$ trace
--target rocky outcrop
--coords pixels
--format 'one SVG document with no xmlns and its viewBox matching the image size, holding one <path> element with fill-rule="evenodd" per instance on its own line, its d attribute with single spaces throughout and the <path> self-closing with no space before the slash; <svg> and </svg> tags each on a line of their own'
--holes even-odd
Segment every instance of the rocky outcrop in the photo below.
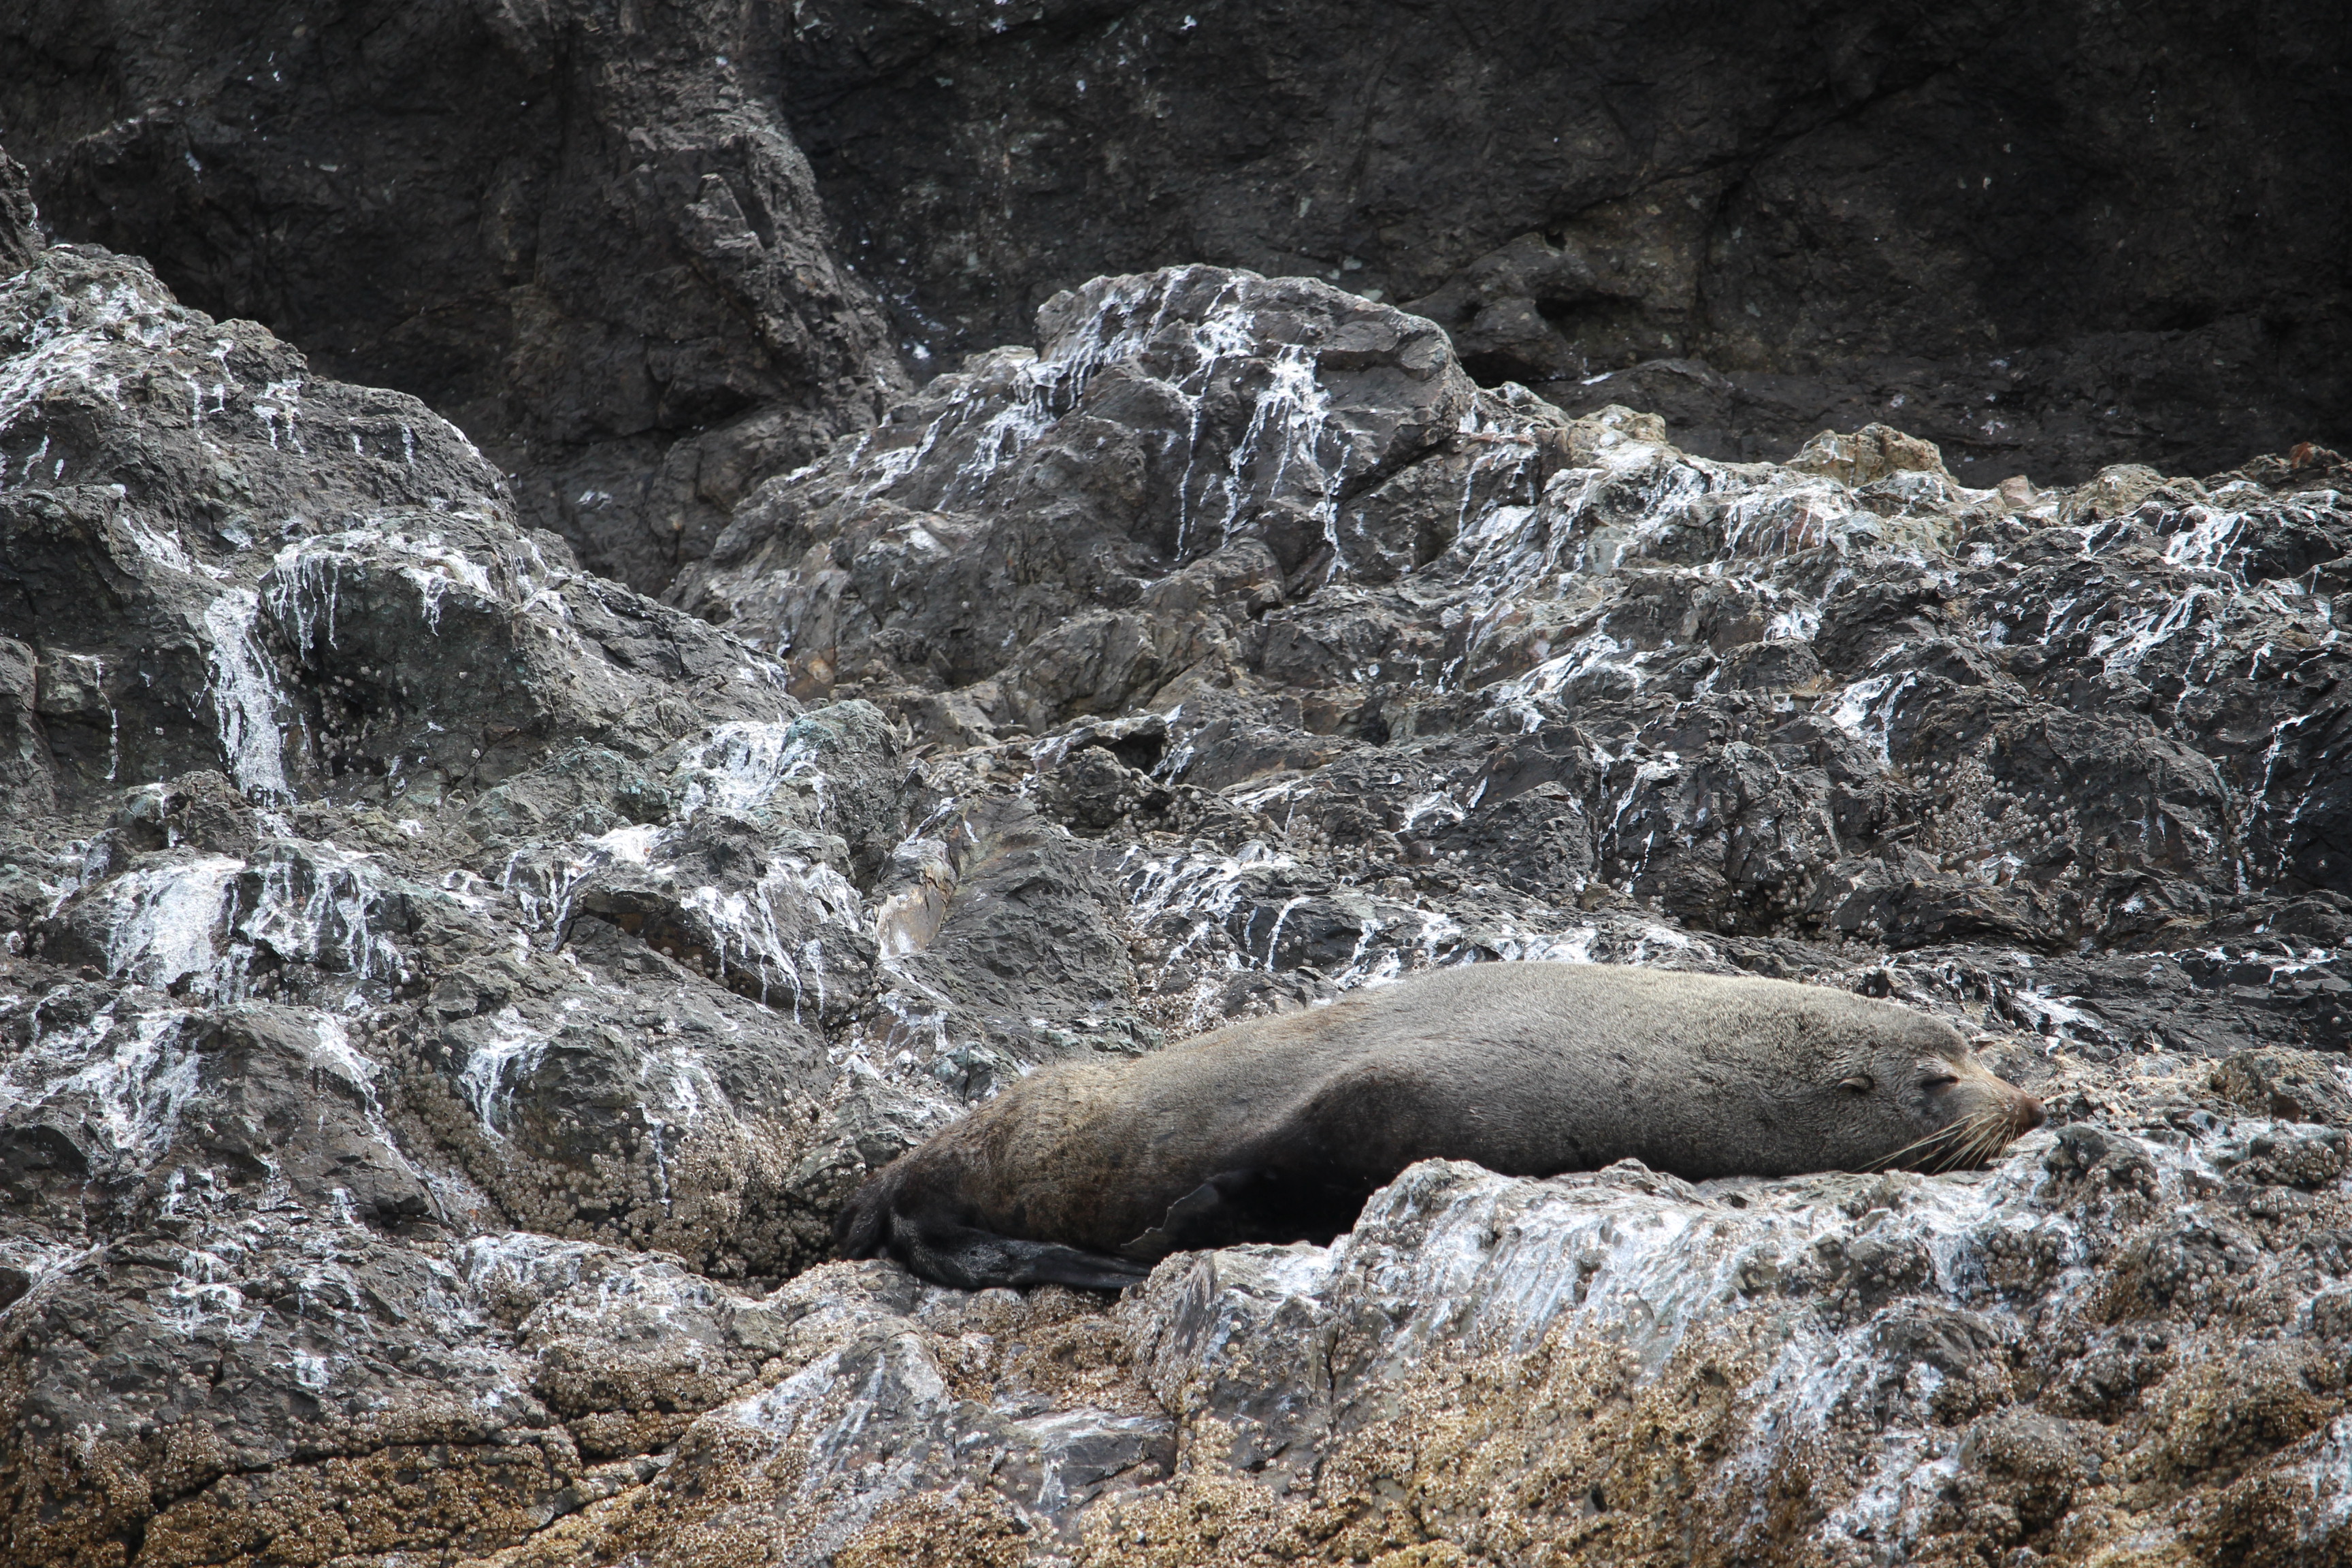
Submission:
<svg viewBox="0 0 2352 1568">
<path fill-rule="evenodd" d="M 262 328 L 185 308 L 140 262 L 37 236 L 0 292 L 0 1520 L 10 1561 L 76 1563 L 1483 1561 L 1896 1563 L 2121 1554 L 2300 1564 L 2343 1550 L 2347 928 L 2336 601 L 2352 538 L 2345 465 L 2315 448 L 2197 479 L 2116 467 L 2071 489 L 1964 485 L 1933 446 L 1878 425 L 1754 465 L 1693 458 L 1625 407 L 1574 417 L 1518 387 L 1482 388 L 1436 324 L 1318 282 L 1200 267 L 1096 281 L 1047 304 L 1035 347 L 984 354 L 804 469 L 761 484 L 666 605 L 582 571 L 562 538 L 523 525 L 495 467 L 415 398 L 331 381 Z M 887 1264 L 827 1262 L 827 1223 L 857 1179 L 1004 1081 L 1055 1058 L 1150 1050 L 1220 1017 L 1300 1005 L 1433 963 L 1638 962 L 1781 974 L 1897 997 L 1964 1022 L 2054 1120 L 1982 1174 L 1684 1183 L 1630 1166 L 1533 1183 L 1441 1163 L 1407 1171 L 1336 1245 L 1181 1255 L 1126 1299 L 932 1289 Z"/>
<path fill-rule="evenodd" d="M 807 166 L 780 114 L 765 17 L 751 7 L 710 3 L 659 6 L 581 2 L 385 5 L 324 19 L 268 4 L 19 11 L 0 23 L 0 121 L 63 233 L 146 256 L 182 296 L 215 312 L 262 319 L 329 370 L 404 388 L 462 426 L 515 481 L 514 503 L 526 521 L 562 531 L 598 573 L 653 584 L 703 551 L 734 502 L 757 479 L 797 466 L 873 417 L 901 379 L 874 295 L 840 258 Z"/>
<path fill-rule="evenodd" d="M 1200 268 L 1099 282 L 1048 305 L 1038 353 L 1003 353 L 932 385 L 852 449 L 760 491 L 680 588 L 681 602 L 783 658 L 797 693 L 887 701 L 941 746 L 1072 731 L 1035 743 L 1040 798 L 1086 833 L 1183 819 L 1188 784 L 1309 860 L 1261 873 L 1225 922 L 1253 960 L 1380 952 L 1418 924 L 1413 896 L 1475 887 L 1535 930 L 1609 904 L 1662 911 L 1693 931 L 1916 949 L 1970 941 L 2064 955 L 2165 946 L 2250 920 L 2248 891 L 2311 895 L 2290 918 L 2332 943 L 2343 864 L 2334 563 L 2352 542 L 2332 455 L 2188 481 L 2121 467 L 2073 491 L 1969 489 L 1931 447 L 1879 426 L 1813 440 L 1783 465 L 1724 465 L 1678 452 L 1652 416 L 1617 409 L 1573 420 L 1517 389 L 1477 389 L 1429 324 L 1321 284 Z M 1374 897 L 1343 911 L 1325 866 Z"/>
<path fill-rule="evenodd" d="M 37 214 L 30 193 L 28 178 L 21 166 L 0 152 L 0 269 L 12 276 L 28 267 L 42 246 Z"/>
<path fill-rule="evenodd" d="M 1780 458 L 1816 430 L 1885 420 L 1941 444 L 1954 472 L 1979 486 L 2018 472 L 2072 484 L 2119 460 L 2200 474 L 2308 438 L 2345 446 L 2347 296 L 2317 259 L 2344 244 L 2347 208 L 2318 179 L 2346 126 L 2340 13 L 2313 5 L 2272 14 L 2256 45 L 2234 23 L 2189 12 L 2124 16 L 2090 3 L 1721 9 L 1517 3 L 1464 12 L 1412 5 L 1213 6 L 1171 4 L 814 7 L 793 38 L 793 119 L 831 209 L 877 269 L 906 336 L 958 354 L 1021 337 L 1028 310 L 1091 276 L 1194 260 L 1323 278 L 1440 321 L 1482 383 L 1526 382 L 1573 414 L 1619 403 L 1662 414 L 1685 449 L 1720 458 Z M 2243 155 L 2217 161 L 2212 138 L 2228 135 Z"/>
<path fill-rule="evenodd" d="M 1521 381 L 1573 415 L 1616 404 L 1660 414 L 1683 449 L 1718 459 L 1779 459 L 1819 429 L 1886 421 L 1939 444 L 1956 477 L 2074 484 L 2119 461 L 2200 475 L 2305 440 L 2347 447 L 2352 312 L 2336 258 L 2352 237 L 2335 166 L 2348 127 L 2341 7 L 2294 0 L 2247 24 L 2192 8 L 2121 11 L 2093 0 L 1765 8 L 1542 4 L 1220 6 L 1192 0 L 1027 0 L 1003 5 L 466 0 L 363 5 L 329 23 L 260 0 L 189 6 L 117 0 L 0 17 L 0 120 L 62 233 L 144 255 L 193 303 L 263 321 L 341 375 L 400 386 L 458 422 L 514 479 L 524 518 L 565 533 L 592 568 L 654 592 L 705 552 L 741 495 L 874 418 L 904 363 L 920 377 L 1027 334 L 1036 307 L 1092 277 L 1198 261 L 1322 278 L 1438 321 L 1483 385 Z"/>
<path fill-rule="evenodd" d="M 827 1218 L 871 1113 L 843 1095 L 824 1029 L 869 991 L 875 944 L 857 904 L 903 832 L 908 782 L 893 736 L 861 705 L 803 710 L 772 664 L 700 622 L 581 572 L 560 539 L 518 527 L 496 470 L 415 398 L 329 382 L 263 330 L 181 308 L 142 265 L 84 247 L 50 247 L 0 290 L 0 640 L 11 675 L 0 1110 L 11 1296 L 5 1479 L 14 1559 L 97 1563 L 143 1539 L 142 1561 L 285 1552 L 341 1509 L 422 1465 L 436 1477 L 411 1500 L 334 1527 L 333 1552 L 505 1540 L 677 1426 L 679 1387 L 652 1363 L 624 1389 L 593 1347 L 551 1407 L 498 1300 L 467 1281 L 481 1258 L 546 1258 L 542 1296 L 625 1275 L 722 1313 L 730 1296 L 668 1262 L 610 1247 L 661 1247 L 704 1274 L 786 1273 L 823 1257 Z M 669 1348 L 713 1394 L 734 1388 L 761 1359 Z"/>
<path fill-rule="evenodd" d="M 708 1417 L 651 1487 L 518 1561 L 704 1563 L 720 1539 L 771 1560 L 1014 1562 L 1258 1563 L 1278 1562 L 1964 1563 L 2022 1550 L 2067 1562 L 2167 1547 L 2192 1562 L 2330 1562 L 2345 1505 L 2331 1268 L 2283 1240 L 2267 1210 L 2333 1215 L 2343 1134 L 2287 1125 L 2239 1143 L 2185 1133 L 2195 1082 L 2138 1083 L 2141 1121 L 2128 1133 L 2070 1126 L 2042 1153 L 1986 1178 L 1842 1177 L 1692 1187 L 1633 1167 L 1530 1184 L 1444 1162 L 1413 1167 L 1335 1247 L 1239 1247 L 1170 1262 L 1111 1316 L 1122 1364 L 1173 1415 L 1178 1468 L 1165 1482 L 1104 1488 L 1072 1508 L 1024 1441 L 1006 1442 L 978 1394 L 925 1431 L 982 1342 L 982 1378 L 1003 1377 L 994 1337 L 919 1312 L 899 1319 L 887 1372 L 868 1339 L 827 1351 L 824 1380 L 790 1380 Z M 1080 1370 L 1089 1363 L 1066 1327 L 982 1321 Z M 948 1455 L 980 1449 L 1010 1461 L 950 1487 L 934 1479 Z M 840 1399 L 853 1366 L 874 1394 L 866 1407 Z M 1084 1522 L 1075 1543 L 1048 1532 L 1074 1510 Z M 1090 1423 L 1104 1419 L 1075 1389 L 1059 1397 Z"/>
</svg>

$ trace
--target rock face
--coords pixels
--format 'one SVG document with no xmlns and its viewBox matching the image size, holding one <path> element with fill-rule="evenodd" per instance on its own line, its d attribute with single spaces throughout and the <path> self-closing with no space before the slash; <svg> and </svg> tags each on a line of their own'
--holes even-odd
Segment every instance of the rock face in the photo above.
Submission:
<svg viewBox="0 0 2352 1568">
<path fill-rule="evenodd" d="M 2332 455 L 2190 481 L 2121 467 L 2073 491 L 1970 490 L 1950 479 L 1935 447 L 1879 426 L 1813 440 L 1783 465 L 1720 465 L 1665 446 L 1656 419 L 1617 408 L 1575 421 L 1517 389 L 1478 390 L 1428 323 L 1317 283 L 1200 268 L 1097 282 L 1047 305 L 1038 353 L 1002 353 L 932 385 L 854 447 L 756 494 L 679 591 L 682 603 L 782 658 L 799 696 L 883 700 L 935 744 L 1037 735 L 1038 798 L 1089 834 L 1230 809 L 1307 862 L 1244 873 L 1251 893 L 1221 911 L 1226 936 L 1252 959 L 1381 962 L 1423 919 L 1414 895 L 1469 885 L 1530 931 L 1610 903 L 1664 912 L 1688 930 L 1755 939 L 1866 940 L 1899 951 L 1974 941 L 2062 954 L 2163 945 L 2246 916 L 2245 889 L 2309 895 L 2286 917 L 2332 942 L 2346 867 L 2334 690 L 2344 672 L 2332 595 L 2347 523 Z"/>
<path fill-rule="evenodd" d="M 497 475 L 454 429 L 411 397 L 325 382 L 265 331 L 181 308 L 142 265 L 87 247 L 56 247 L 0 289 L 0 654 L 9 673 L 2 1110 L 10 1310 L 5 1488 L 13 1561 L 83 1562 L 285 1555 L 299 1537 L 332 1554 L 499 1542 L 547 1517 L 564 1490 L 660 1447 L 679 1407 L 671 1363 L 722 1392 L 760 1363 L 729 1330 L 731 1296 L 696 1275 L 791 1272 L 822 1258 L 830 1209 L 882 1110 L 845 1088 L 826 1034 L 870 994 L 876 946 L 859 901 L 903 834 L 912 785 L 888 728 L 862 704 L 803 710 L 775 665 L 700 622 L 579 571 L 560 539 L 518 527 Z M 554 1415 L 509 1329 L 572 1289 L 643 1298 L 649 1322 L 700 1312 L 709 1348 L 664 1344 L 636 1373 L 558 1327 L 549 1353 L 580 1361 Z M 364 1492 L 383 1517 L 322 1522 Z"/>
<path fill-rule="evenodd" d="M 266 330 L 182 306 L 142 263 L 43 237 L 1 184 L 0 576 L 0 1523 L 8 1561 L 61 1564 L 905 1563 L 2341 1561 L 2347 1470 L 2347 840 L 2337 595 L 2352 589 L 2352 474 L 2315 448 L 2198 479 L 2123 466 L 2068 489 L 1964 486 L 1929 444 L 1877 425 L 1756 465 L 1693 458 L 1622 406 L 1576 418 L 1515 385 L 1482 389 L 1439 326 L 1318 282 L 1199 267 L 1096 281 L 1045 304 L 1035 347 L 982 354 L 804 469 L 761 483 L 665 605 L 583 571 L 458 432 L 412 397 L 331 381 Z M 1179 1255 L 1124 1300 L 931 1289 L 887 1264 L 827 1262 L 827 1223 L 854 1183 L 1003 1081 L 1063 1057 L 1150 1050 L 1220 1017 L 1305 1005 L 1434 963 L 1640 962 L 1787 975 L 1900 998 L 1986 1032 L 1995 1065 L 2044 1097 L 2054 1121 L 1985 1173 L 1685 1184 L 1629 1165 L 1535 1183 L 1436 1163 L 1405 1172 L 1337 1245 Z"/>
<path fill-rule="evenodd" d="M 1475 7 L 1042 4 L 819 6 L 793 37 L 793 120 L 830 208 L 879 272 L 907 335 L 961 352 L 1019 337 L 1027 309 L 1093 275 L 1196 260 L 1327 278 L 1438 319 L 1482 382 L 1524 381 L 1574 413 L 1618 402 L 1663 414 L 1686 448 L 1717 458 L 1780 458 L 1816 430 L 1885 419 L 1942 444 L 1956 473 L 1980 485 L 2017 472 L 2072 482 L 2123 459 L 2204 473 L 2303 438 L 2345 445 L 2347 294 L 2319 259 L 2347 238 L 2347 196 L 2316 179 L 2352 127 L 2341 10 L 2316 3 L 2268 12 L 2259 34 L 2190 6 L 2120 13 L 2092 1 L 1718 7 L 1520 0 Z"/>
<path fill-rule="evenodd" d="M 432 3 L 368 5 L 333 18 L 260 1 L 223 6 L 114 5 L 15 12 L 0 24 L 0 120 L 63 233 L 146 256 L 183 296 L 216 312 L 263 319 L 325 366 L 401 386 L 462 425 L 516 480 L 515 504 L 528 521 L 562 530 L 605 575 L 652 584 L 702 549 L 751 482 L 817 456 L 835 434 L 870 423 L 900 377 L 874 296 L 839 260 L 805 162 L 782 121 L 761 16 L 737 5 Z"/>
<path fill-rule="evenodd" d="M 1026 334 L 1037 306 L 1095 276 L 1198 261 L 1326 278 L 1438 321 L 1483 385 L 1519 380 L 1576 415 L 1617 403 L 1661 414 L 1685 450 L 1720 458 L 1780 458 L 1817 430 L 1885 420 L 1939 444 L 1958 478 L 2076 483 L 2116 461 L 2202 474 L 2302 441 L 2352 443 L 2352 307 L 2336 258 L 2352 240 L 2352 199 L 2335 173 L 2352 126 L 2347 17 L 2329 0 L 2282 0 L 2253 24 L 2198 6 L 1977 0 L 1932 6 L 1588 4 L 1213 5 L 1199 0 L 1024 0 L 1002 5 L 598 0 L 369 0 L 326 20 L 270 0 L 17 6 L 0 21 L 0 120 L 61 233 L 143 255 L 194 304 L 263 321 L 340 374 L 402 387 L 458 422 L 513 476 L 524 518 L 564 532 L 593 568 L 653 592 L 705 552 L 740 496 L 875 417 L 903 362 L 921 376 Z"/>
</svg>

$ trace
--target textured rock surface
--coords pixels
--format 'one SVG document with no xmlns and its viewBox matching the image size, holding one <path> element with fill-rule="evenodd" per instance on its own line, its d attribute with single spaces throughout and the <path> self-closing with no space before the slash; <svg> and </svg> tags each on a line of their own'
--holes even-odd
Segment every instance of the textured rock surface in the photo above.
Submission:
<svg viewBox="0 0 2352 1568">
<path fill-rule="evenodd" d="M 581 571 L 560 538 L 522 525 L 494 467 L 415 399 L 327 380 L 265 330 L 183 307 L 142 263 L 39 236 L 1 201 L 0 242 L 24 258 L 0 310 L 0 1524 L 8 1560 L 65 1564 L 906 1563 L 2339 1562 L 2352 1496 L 2347 1390 L 2347 814 L 2336 596 L 2352 589 L 2346 467 L 2317 450 L 2196 479 L 2120 467 L 2071 489 L 1964 487 L 1931 446 L 1880 426 L 1749 466 L 1690 458 L 1623 407 L 1576 419 L 1517 387 L 1482 390 L 1437 326 L 1319 283 L 1198 268 L 1097 282 L 1045 306 L 1036 348 L 986 354 L 804 470 L 760 485 L 667 606 Z M 1686 1184 L 1632 1167 L 1529 1183 L 1441 1163 L 1407 1171 L 1337 1245 L 1180 1256 L 1125 1300 L 925 1289 L 889 1265 L 825 1262 L 825 1223 L 856 1179 L 1010 1077 L 1065 1055 L 1146 1051 L 1223 1016 L 1299 1005 L 1427 963 L 1500 960 L 1734 966 L 1896 996 L 1966 1022 L 2054 1118 L 1987 1173 Z"/>
<path fill-rule="evenodd" d="M 2351 540 L 2332 454 L 2192 481 L 2121 467 L 2073 491 L 1972 490 L 1951 479 L 1934 447 L 1879 426 L 1811 441 L 1785 465 L 1721 465 L 1664 445 L 1655 418 L 1616 408 L 1574 421 L 1517 389 L 1476 389 L 1428 323 L 1321 284 L 1200 268 L 1098 282 L 1046 306 L 1038 353 L 1005 352 L 933 384 L 855 447 L 754 494 L 679 599 L 784 660 L 798 695 L 883 700 L 938 745 L 1033 735 L 1038 800 L 1084 835 L 1235 810 L 1255 824 L 1268 858 L 1223 911 L 1223 936 L 1255 961 L 1373 963 L 1427 921 L 1415 897 L 1467 889 L 1544 930 L 1581 908 L 1658 910 L 1694 931 L 1916 949 L 1974 940 L 2088 959 L 2265 924 L 2246 890 L 2311 895 L 2281 917 L 2332 942 L 2345 865 L 2333 563 Z M 1181 871 L 1126 857 L 1132 885 Z"/>
<path fill-rule="evenodd" d="M 2300 442 L 2352 444 L 2352 305 L 2337 259 L 2352 238 L 2352 197 L 2335 175 L 2352 133 L 2351 22 L 2328 0 L 2280 0 L 2254 14 L 2086 0 L 1703 6 L 1662 0 L 1255 6 L 1193 0 L 367 0 L 328 16 L 270 0 L 16 5 L 0 19 L 0 121 L 62 233 L 144 255 L 194 304 L 263 321 L 342 376 L 400 386 L 458 422 L 510 473 L 526 519 L 564 531 L 593 568 L 652 590 L 705 551 L 740 494 L 873 417 L 899 355 L 921 375 L 1027 333 L 1034 308 L 1094 276 L 1198 261 L 1328 278 L 1438 319 L 1478 380 L 1528 382 L 1574 414 L 1616 403 L 1662 414 L 1685 448 L 1721 458 L 1779 458 L 1817 430 L 1885 420 L 1939 443 L 1960 478 L 2076 482 L 2119 460 L 2200 474 Z"/>
<path fill-rule="evenodd" d="M 899 374 L 874 296 L 839 261 L 806 163 L 782 120 L 765 8 L 716 2 L 645 6 L 625 0 L 362 5 L 331 16 L 269 2 L 191 7 L 108 5 L 13 8 L 0 27 L 0 120 L 61 232 L 146 256 L 183 296 L 216 312 L 262 319 L 330 370 L 401 386 L 463 426 L 517 481 L 515 502 L 526 521 L 562 530 L 603 574 L 657 584 L 706 543 L 750 483 L 816 456 L 836 433 L 869 423 Z"/>
<path fill-rule="evenodd" d="M 10 1309 L 5 1478 L 12 1561 L 284 1560 L 297 1540 L 325 1555 L 500 1543 L 645 1468 L 691 1413 L 743 1384 L 761 1363 L 730 1327 L 738 1299 L 700 1276 L 786 1273 L 821 1258 L 830 1209 L 891 1099 L 850 1091 L 828 1033 L 873 993 L 874 939 L 859 903 L 904 832 L 910 780 L 881 716 L 858 704 L 803 710 L 775 665 L 700 622 L 578 571 L 560 539 L 518 527 L 494 469 L 414 398 L 324 382 L 268 332 L 181 308 L 139 262 L 60 246 L 0 289 L 0 643 L 10 670 L 0 1124 Z"/>
<path fill-rule="evenodd" d="M 1943 444 L 1956 473 L 1983 484 L 2022 471 L 2047 484 L 2126 459 L 2203 473 L 2303 438 L 2346 445 L 2347 296 L 2323 258 L 2344 244 L 2352 206 L 2321 174 L 2352 134 L 2347 17 L 2326 4 L 2271 7 L 2257 21 L 2189 5 L 1990 3 L 1724 6 L 1518 0 L 1472 6 L 1038 4 L 815 5 L 792 42 L 794 121 L 826 199 L 910 336 L 962 352 L 1020 337 L 1027 309 L 1091 276 L 1195 260 L 1328 278 L 1439 319 L 1481 380 L 1538 383 L 1573 413 L 1618 402 L 1666 415 L 1684 445 L 1719 458 L 1779 458 L 1816 430 L 1885 419 Z"/>
</svg>

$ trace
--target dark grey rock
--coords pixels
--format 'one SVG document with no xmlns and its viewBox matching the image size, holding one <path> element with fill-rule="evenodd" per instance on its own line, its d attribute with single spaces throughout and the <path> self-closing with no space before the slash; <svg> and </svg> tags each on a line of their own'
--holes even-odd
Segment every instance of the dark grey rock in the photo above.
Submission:
<svg viewBox="0 0 2352 1568">
<path fill-rule="evenodd" d="M 12 15 L 0 37 L 0 120 L 61 233 L 150 257 L 183 297 L 218 315 L 257 318 L 340 374 L 403 387 L 457 421 L 516 479 L 516 503 L 528 522 L 562 531 L 602 574 L 653 587 L 706 550 L 732 504 L 760 479 L 805 462 L 839 433 L 868 426 L 900 377 L 874 294 L 841 254 L 771 79 L 772 45 L 751 11 L 710 3 L 641 14 L 583 4 L 396 6 L 346 29 L 279 15 L 265 5 L 113 16 L 66 12 Z"/>
<path fill-rule="evenodd" d="M 2124 18 L 2096 4 L 1970 0 L 1922 25 L 1847 0 L 1794 24 L 1776 13 L 1504 4 L 1469 26 L 1407 4 L 1202 13 L 1176 0 L 995 7 L 811 0 L 784 11 L 698 1 L 642 14 L 601 3 L 374 7 L 331 29 L 243 0 L 202 9 L 25 10 L 0 35 L 0 120 L 61 233 L 149 256 L 183 296 L 215 313 L 259 319 L 343 376 L 400 386 L 457 420 L 514 477 L 524 516 L 571 538 L 592 568 L 653 590 L 704 554 L 744 495 L 874 420 L 908 367 L 921 377 L 1024 335 L 1039 304 L 1095 277 L 1199 261 L 1323 279 L 1434 320 L 1481 385 L 1525 383 L 1576 416 L 1617 404 L 1658 412 L 1685 450 L 1726 459 L 1780 458 L 1816 431 L 1892 420 L 1941 445 L 1964 479 L 2074 484 L 2120 460 L 2201 474 L 2306 440 L 2346 446 L 2345 208 L 2327 181 L 2347 130 L 2339 13 L 2311 0 L 2275 14 L 2258 49 L 2200 13 Z"/>
<path fill-rule="evenodd" d="M 43 244 L 38 217 L 25 169 L 0 150 L 0 277 L 11 276 L 28 268 Z"/>
<path fill-rule="evenodd" d="M 1866 5 L 1837 5 L 1793 26 L 1776 13 L 1514 4 L 1484 7 L 1475 22 L 1408 5 L 1214 10 L 1172 4 L 1038 6 L 1004 19 L 977 7 L 828 4 L 791 40 L 796 127 L 827 202 L 893 305 L 900 333 L 941 359 L 1019 339 L 1035 305 L 1090 275 L 1194 261 L 1326 278 L 1438 320 L 1480 383 L 1525 382 L 1574 415 L 1617 404 L 1661 413 L 1685 449 L 1724 459 L 1780 458 L 1816 431 L 1888 420 L 1937 443 L 1969 482 L 2076 483 L 2116 461 L 2203 474 L 2305 439 L 2345 447 L 2343 284 L 2314 268 L 2344 241 L 2345 206 L 2319 194 L 2347 121 L 2335 60 L 2345 22 L 2317 5 L 2280 18 L 2276 55 L 2256 57 L 2203 15 L 2124 19 L 2094 5 L 1962 4 L 1922 26 Z M 2163 59 L 2191 59 L 2153 106 L 2120 85 Z M 2207 150 L 2218 133 L 2263 149 L 2226 172 Z"/>
</svg>

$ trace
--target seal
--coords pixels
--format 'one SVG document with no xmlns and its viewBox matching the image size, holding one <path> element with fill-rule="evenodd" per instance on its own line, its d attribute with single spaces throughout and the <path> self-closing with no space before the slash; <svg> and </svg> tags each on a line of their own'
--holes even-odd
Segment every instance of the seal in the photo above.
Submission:
<svg viewBox="0 0 2352 1568">
<path fill-rule="evenodd" d="M 1234 1024 L 1159 1052 L 1114 1063 L 1057 1066 L 1027 1078 L 870 1177 L 838 1216 L 835 1237 L 844 1257 L 893 1256 L 920 1277 L 961 1289 L 1055 1283 L 1104 1290 L 1133 1284 L 1171 1251 L 1253 1241 L 1328 1240 L 1352 1226 L 1367 1196 L 1417 1160 L 1470 1160 L 1503 1174 L 1541 1177 L 1631 1159 L 1687 1179 L 1900 1167 L 1933 1171 L 1979 1165 L 2043 1119 L 2039 1102 L 1976 1062 L 1969 1041 L 1944 1020 L 1818 985 L 1619 966 L 1525 963 L 1454 967 L 1356 993 L 1330 1005 Z"/>
</svg>

